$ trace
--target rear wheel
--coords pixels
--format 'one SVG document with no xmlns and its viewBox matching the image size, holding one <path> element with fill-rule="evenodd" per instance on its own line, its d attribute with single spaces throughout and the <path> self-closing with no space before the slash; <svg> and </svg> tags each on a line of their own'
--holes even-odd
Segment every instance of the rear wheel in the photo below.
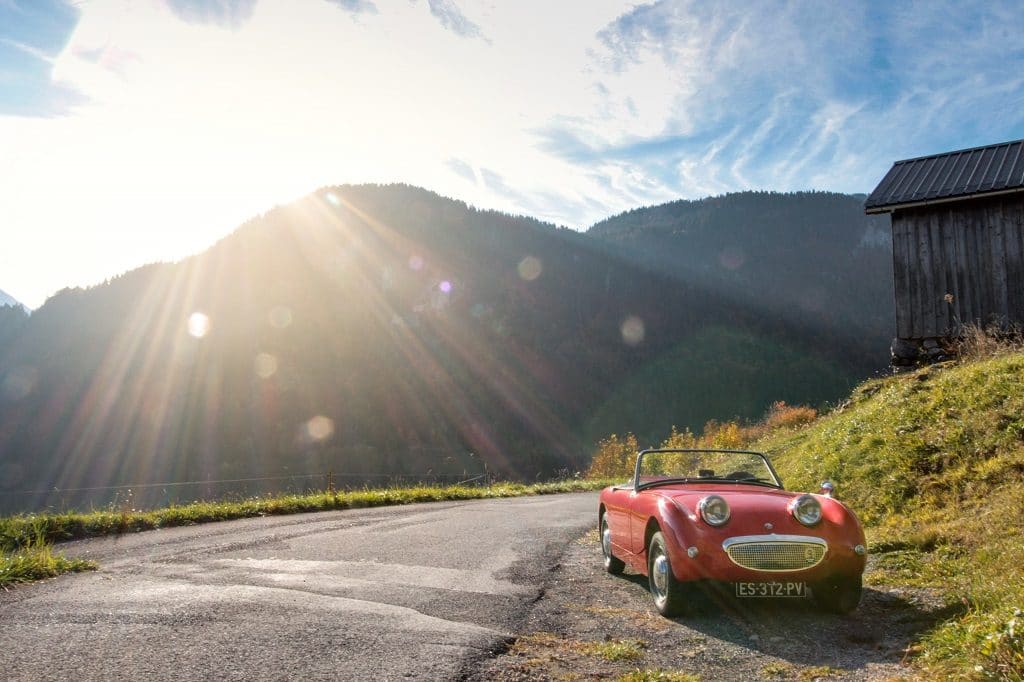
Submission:
<svg viewBox="0 0 1024 682">
<path fill-rule="evenodd" d="M 840 614 L 848 614 L 855 610 L 859 604 L 862 594 L 862 580 L 860 576 L 853 578 L 842 576 L 834 576 L 812 585 L 813 595 L 818 604 L 829 611 Z"/>
<path fill-rule="evenodd" d="M 650 591 L 656 608 L 661 615 L 668 617 L 682 615 L 686 610 L 687 602 L 686 587 L 675 578 L 670 562 L 665 541 L 661 532 L 655 532 L 651 539 L 648 550 L 648 571 Z"/>
<path fill-rule="evenodd" d="M 604 567 L 607 572 L 613 574 L 621 574 L 625 567 L 625 563 L 621 560 L 615 557 L 612 552 L 611 533 L 607 517 L 607 513 L 602 515 L 600 529 L 602 550 L 604 557 Z"/>
</svg>

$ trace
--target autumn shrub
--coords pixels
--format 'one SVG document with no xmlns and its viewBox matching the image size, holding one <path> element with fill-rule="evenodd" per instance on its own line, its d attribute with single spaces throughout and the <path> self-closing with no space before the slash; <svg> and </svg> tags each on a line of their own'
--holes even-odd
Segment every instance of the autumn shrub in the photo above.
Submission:
<svg viewBox="0 0 1024 682">
<path fill-rule="evenodd" d="M 634 434 L 628 433 L 622 439 L 616 434 L 612 434 L 599 442 L 593 455 L 591 464 L 585 476 L 589 479 L 628 479 L 633 476 L 634 470 L 635 456 L 639 449 L 637 440 Z"/>
<path fill-rule="evenodd" d="M 730 450 L 750 448 L 757 441 L 783 429 L 793 429 L 813 423 L 819 417 L 816 409 L 804 405 L 792 406 L 783 401 L 777 401 L 772 404 L 761 421 L 751 424 L 743 424 L 736 420 L 724 421 L 708 420 L 699 436 L 687 429 L 680 431 L 673 424 L 670 434 L 658 447 L 662 449 L 717 449 Z M 636 438 L 631 432 L 622 438 L 614 433 L 599 442 L 592 456 L 592 462 L 586 474 L 587 479 L 629 478 L 633 475 L 636 455 L 640 449 Z"/>
<path fill-rule="evenodd" d="M 762 422 L 770 432 L 780 428 L 792 428 L 812 423 L 818 416 L 817 410 L 806 405 L 794 406 L 788 405 L 783 401 L 775 401 Z"/>
<path fill-rule="evenodd" d="M 746 440 L 743 428 L 736 421 L 720 422 L 713 420 L 706 422 L 700 442 L 702 447 L 721 449 L 740 449 L 746 445 Z"/>
<path fill-rule="evenodd" d="M 689 429 L 679 432 L 673 425 L 670 436 L 659 446 L 664 449 L 692 449 L 701 447 L 700 439 L 692 433 Z"/>
</svg>

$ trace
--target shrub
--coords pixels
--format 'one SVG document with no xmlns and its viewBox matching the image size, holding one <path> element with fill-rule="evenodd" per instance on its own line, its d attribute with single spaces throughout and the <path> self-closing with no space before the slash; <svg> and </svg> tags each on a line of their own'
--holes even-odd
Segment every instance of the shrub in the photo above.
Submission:
<svg viewBox="0 0 1024 682">
<path fill-rule="evenodd" d="M 998 325 L 991 325 L 984 327 L 973 324 L 961 325 L 958 335 L 952 343 L 952 349 L 961 361 L 979 360 L 1010 352 L 1018 352 L 1024 349 L 1024 334 L 1019 327 L 1006 328 Z"/>
<path fill-rule="evenodd" d="M 637 438 L 630 432 L 621 440 L 617 434 L 613 434 L 600 441 L 594 453 L 591 464 L 586 474 L 587 479 L 628 479 L 632 477 L 634 472 L 635 457 L 638 450 Z"/>
<path fill-rule="evenodd" d="M 778 401 L 773 403 L 763 421 L 769 432 L 781 428 L 793 428 L 814 422 L 818 415 L 817 410 L 808 406 L 791 406 L 782 401 Z"/>
</svg>

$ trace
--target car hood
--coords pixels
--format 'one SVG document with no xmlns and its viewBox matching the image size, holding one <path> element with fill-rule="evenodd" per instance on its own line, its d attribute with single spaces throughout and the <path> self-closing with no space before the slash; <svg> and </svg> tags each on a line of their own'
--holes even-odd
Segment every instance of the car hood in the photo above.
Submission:
<svg viewBox="0 0 1024 682">
<path fill-rule="evenodd" d="M 802 493 L 746 484 L 699 485 L 675 486 L 657 490 L 659 494 L 669 499 L 693 520 L 697 520 L 699 501 L 711 494 L 722 496 L 728 502 L 733 519 L 742 519 L 760 524 L 770 523 L 776 533 L 790 532 L 797 533 L 805 532 L 809 529 L 796 521 L 790 510 L 790 503 Z M 841 524 L 848 520 L 850 513 L 842 504 L 831 498 L 820 495 L 815 495 L 822 507 L 823 519 L 826 523 Z"/>
</svg>

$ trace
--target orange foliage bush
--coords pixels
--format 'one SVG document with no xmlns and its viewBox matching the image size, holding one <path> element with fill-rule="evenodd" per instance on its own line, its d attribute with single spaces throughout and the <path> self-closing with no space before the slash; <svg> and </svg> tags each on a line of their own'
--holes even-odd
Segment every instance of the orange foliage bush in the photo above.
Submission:
<svg viewBox="0 0 1024 682">
<path fill-rule="evenodd" d="M 687 429 L 680 433 L 675 426 L 673 426 L 669 437 L 662 443 L 660 447 L 666 449 L 692 449 L 701 447 L 700 439 Z"/>
<path fill-rule="evenodd" d="M 630 479 L 634 475 L 635 456 L 639 450 L 636 437 L 631 432 L 621 439 L 618 435 L 613 434 L 600 441 L 594 453 L 591 464 L 586 474 L 586 478 L 597 479 L 611 479 L 615 478 Z"/>
<path fill-rule="evenodd" d="M 808 406 L 791 406 L 782 401 L 776 401 L 771 406 L 763 419 L 755 424 L 742 425 L 737 421 L 720 422 L 713 420 L 707 422 L 700 437 L 687 430 L 681 432 L 673 425 L 670 436 L 659 447 L 665 449 L 687 449 L 700 448 L 723 449 L 743 449 L 775 430 L 793 428 L 813 422 L 818 416 L 817 410 Z M 636 437 L 630 432 L 622 439 L 613 434 L 599 442 L 593 456 L 591 465 L 586 474 L 588 478 L 619 478 L 628 479 L 633 476 L 636 455 L 639 450 Z"/>
<path fill-rule="evenodd" d="M 738 449 L 744 447 L 747 439 L 743 428 L 735 421 L 721 423 L 713 420 L 706 422 L 700 442 L 700 447 L 723 449 Z"/>
<path fill-rule="evenodd" d="M 813 422 L 818 416 L 817 410 L 808 406 L 789 406 L 783 401 L 776 401 L 771 407 L 763 422 L 770 432 L 779 428 L 790 428 L 807 424 Z"/>
</svg>

